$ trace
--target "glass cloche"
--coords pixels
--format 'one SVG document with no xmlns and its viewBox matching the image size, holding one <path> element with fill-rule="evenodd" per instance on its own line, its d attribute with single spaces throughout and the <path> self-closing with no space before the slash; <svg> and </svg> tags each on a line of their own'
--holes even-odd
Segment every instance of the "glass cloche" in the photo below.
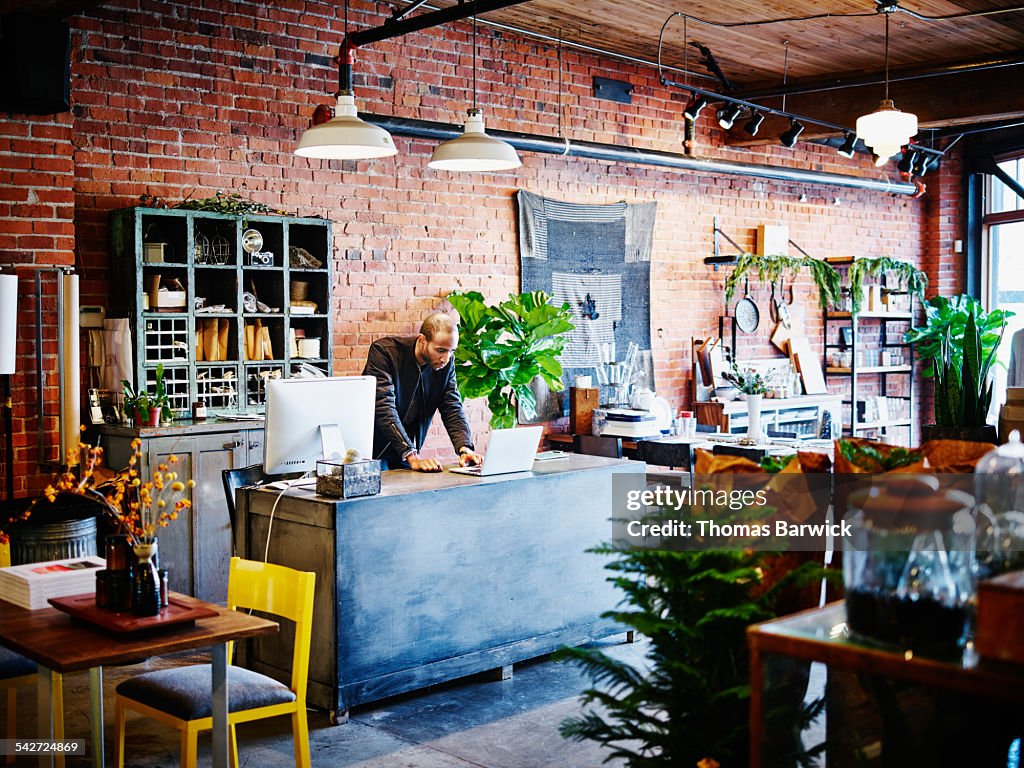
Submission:
<svg viewBox="0 0 1024 768">
<path fill-rule="evenodd" d="M 1017 430 L 1010 433 L 1008 442 L 992 450 L 980 459 L 975 470 L 974 483 L 977 521 L 977 556 L 979 576 L 983 578 L 1007 571 L 1024 568 L 1024 445 Z"/>
</svg>

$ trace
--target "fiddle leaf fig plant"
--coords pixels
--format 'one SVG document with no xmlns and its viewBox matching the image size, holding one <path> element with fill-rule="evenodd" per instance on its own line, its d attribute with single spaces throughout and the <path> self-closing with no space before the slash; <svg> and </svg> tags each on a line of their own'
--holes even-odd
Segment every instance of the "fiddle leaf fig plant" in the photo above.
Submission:
<svg viewBox="0 0 1024 768">
<path fill-rule="evenodd" d="M 562 366 L 558 359 L 567 341 L 567 333 L 574 329 L 568 303 L 558 307 L 550 304 L 550 297 L 542 291 L 509 295 L 508 300 L 489 306 L 479 292 L 452 293 L 447 299 L 460 315 L 460 341 L 455 353 L 455 362 L 460 390 L 467 398 L 486 397 L 492 414 L 490 423 L 493 428 L 511 428 L 517 424 L 517 404 L 529 415 L 535 414 L 536 401 L 529 384 L 539 375 L 553 391 L 562 391 Z"/>
</svg>

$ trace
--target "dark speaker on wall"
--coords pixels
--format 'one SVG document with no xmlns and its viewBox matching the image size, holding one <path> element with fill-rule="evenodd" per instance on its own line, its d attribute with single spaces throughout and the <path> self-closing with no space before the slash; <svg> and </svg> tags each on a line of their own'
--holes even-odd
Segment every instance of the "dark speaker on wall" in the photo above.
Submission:
<svg viewBox="0 0 1024 768">
<path fill-rule="evenodd" d="M 44 115 L 65 112 L 70 109 L 70 28 L 65 21 L 12 12 L 0 18 L 0 92 L 0 112 Z"/>
</svg>

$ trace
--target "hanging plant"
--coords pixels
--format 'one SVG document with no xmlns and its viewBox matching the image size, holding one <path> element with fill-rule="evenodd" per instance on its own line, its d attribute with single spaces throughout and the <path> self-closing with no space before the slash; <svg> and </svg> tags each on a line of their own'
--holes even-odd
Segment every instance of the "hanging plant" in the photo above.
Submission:
<svg viewBox="0 0 1024 768">
<path fill-rule="evenodd" d="M 759 280 L 774 283 L 785 273 L 794 274 L 805 268 L 809 269 L 819 293 L 819 304 L 823 310 L 838 302 L 840 294 L 840 277 L 837 271 L 824 261 L 808 256 L 794 257 L 780 254 L 772 255 L 760 255 L 749 253 L 742 253 L 739 258 L 731 275 L 727 278 L 725 286 L 725 302 L 730 303 L 742 280 L 755 271 Z"/>
<path fill-rule="evenodd" d="M 899 285 L 904 286 L 907 291 L 916 295 L 920 301 L 924 302 L 924 293 L 928 285 L 927 274 L 908 262 L 883 256 L 881 257 L 855 259 L 849 269 L 849 275 L 852 304 L 852 314 L 857 314 L 861 307 L 863 281 L 866 276 L 881 277 L 885 272 L 895 274 Z"/>
</svg>

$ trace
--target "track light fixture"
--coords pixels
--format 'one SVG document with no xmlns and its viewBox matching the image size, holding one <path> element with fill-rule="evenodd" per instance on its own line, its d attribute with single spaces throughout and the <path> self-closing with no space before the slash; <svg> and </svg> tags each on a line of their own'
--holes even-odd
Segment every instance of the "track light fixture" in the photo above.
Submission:
<svg viewBox="0 0 1024 768">
<path fill-rule="evenodd" d="M 838 148 L 837 153 L 842 156 L 848 158 L 852 158 L 855 153 L 855 149 L 858 138 L 857 134 L 852 131 L 844 131 L 844 143 Z"/>
<path fill-rule="evenodd" d="M 693 94 L 690 100 L 684 110 L 684 115 L 691 120 L 696 121 L 700 113 L 708 103 L 708 99 L 704 95 Z"/>
<path fill-rule="evenodd" d="M 805 130 L 805 126 L 795 118 L 791 118 L 790 123 L 790 127 L 783 133 L 779 137 L 780 142 L 787 148 L 791 148 L 795 145 L 797 140 L 801 133 Z"/>
<path fill-rule="evenodd" d="M 734 104 L 730 104 L 718 110 L 716 115 L 719 125 L 725 130 L 731 129 L 736 120 L 739 116 L 742 109 L 740 105 Z"/>
<path fill-rule="evenodd" d="M 761 112 L 757 110 L 753 110 L 750 119 L 743 125 L 743 130 L 751 136 L 756 136 L 761 125 L 765 119 L 765 115 Z"/>
<path fill-rule="evenodd" d="M 917 166 L 919 160 L 920 154 L 917 150 L 909 147 L 905 147 L 900 159 L 897 164 L 897 168 L 902 175 L 909 177 L 914 171 Z"/>
<path fill-rule="evenodd" d="M 933 155 L 921 150 L 918 161 L 913 173 L 917 176 L 923 176 L 930 171 L 935 169 L 939 162 L 939 155 Z"/>
</svg>

